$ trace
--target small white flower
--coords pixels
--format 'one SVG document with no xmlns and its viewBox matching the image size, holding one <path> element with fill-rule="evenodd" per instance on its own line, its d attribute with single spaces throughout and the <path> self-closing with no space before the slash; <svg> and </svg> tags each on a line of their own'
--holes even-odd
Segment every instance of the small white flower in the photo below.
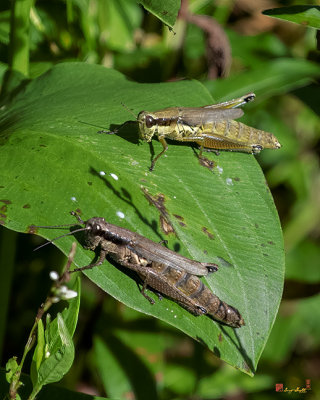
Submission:
<svg viewBox="0 0 320 400">
<path fill-rule="evenodd" d="M 55 271 L 51 271 L 49 274 L 50 279 L 53 281 L 57 281 L 59 278 L 59 274 Z"/>
<path fill-rule="evenodd" d="M 52 303 L 57 303 L 61 300 L 60 297 L 56 296 L 55 296 L 53 297 L 52 298 Z"/>
<path fill-rule="evenodd" d="M 64 295 L 63 294 L 67 293 L 68 289 L 67 286 L 63 285 L 61 285 L 58 291 L 59 296 L 60 295 Z"/>
<path fill-rule="evenodd" d="M 61 299 L 66 300 L 67 300 L 77 297 L 78 293 L 75 291 L 68 289 L 66 292 L 66 293 L 61 294 Z"/>
</svg>

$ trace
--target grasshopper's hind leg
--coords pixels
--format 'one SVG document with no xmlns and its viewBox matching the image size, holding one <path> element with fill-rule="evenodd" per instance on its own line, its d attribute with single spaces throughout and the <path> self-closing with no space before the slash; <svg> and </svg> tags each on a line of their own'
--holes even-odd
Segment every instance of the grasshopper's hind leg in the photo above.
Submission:
<svg viewBox="0 0 320 400">
<path fill-rule="evenodd" d="M 215 164 L 216 163 L 212 160 L 209 160 L 209 159 L 203 156 L 203 152 L 204 148 L 203 141 L 198 141 L 196 142 L 200 147 L 200 149 L 198 157 L 200 165 L 201 165 L 211 170 L 214 168 Z M 217 156 L 219 154 L 218 152 Z"/>
<path fill-rule="evenodd" d="M 143 283 L 143 285 L 141 291 L 140 291 L 141 293 L 152 305 L 156 303 L 155 302 L 151 297 L 146 294 L 147 286 L 147 282 L 146 279 Z"/>
<path fill-rule="evenodd" d="M 155 302 L 151 297 L 146 294 L 146 290 L 148 290 L 148 287 L 147 278 L 144 282 L 143 280 L 143 285 L 141 291 L 140 291 L 141 293 L 152 305 L 156 303 Z M 155 289 L 151 288 L 151 291 L 157 296 L 159 300 L 162 300 L 163 298 L 160 292 L 156 291 Z"/>
<path fill-rule="evenodd" d="M 148 272 L 147 274 L 143 280 L 143 285 L 141 291 L 141 293 L 152 305 L 155 304 L 155 301 L 150 297 L 146 294 L 146 291 L 148 287 L 148 274 L 149 276 Z M 161 294 L 161 293 L 156 290 L 152 288 L 151 289 L 153 293 L 155 293 L 159 300 L 162 300 L 163 298 Z"/>
<path fill-rule="evenodd" d="M 247 103 L 253 101 L 256 97 L 254 93 L 251 92 L 247 94 L 238 98 L 223 102 L 222 102 L 204 107 L 204 108 L 217 109 L 225 109 L 236 108 L 246 104 Z"/>
</svg>

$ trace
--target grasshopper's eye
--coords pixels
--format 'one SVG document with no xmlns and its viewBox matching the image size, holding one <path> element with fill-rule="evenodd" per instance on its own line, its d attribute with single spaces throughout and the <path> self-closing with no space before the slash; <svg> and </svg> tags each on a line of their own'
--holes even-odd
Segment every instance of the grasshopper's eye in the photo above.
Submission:
<svg viewBox="0 0 320 400">
<path fill-rule="evenodd" d="M 154 120 L 155 121 L 153 117 L 151 115 L 147 115 L 145 119 L 147 128 L 151 128 L 154 124 Z"/>
<path fill-rule="evenodd" d="M 100 235 L 99 234 L 101 231 L 101 226 L 97 223 L 93 223 L 90 228 L 91 228 L 91 230 L 92 234 L 96 235 Z"/>
</svg>

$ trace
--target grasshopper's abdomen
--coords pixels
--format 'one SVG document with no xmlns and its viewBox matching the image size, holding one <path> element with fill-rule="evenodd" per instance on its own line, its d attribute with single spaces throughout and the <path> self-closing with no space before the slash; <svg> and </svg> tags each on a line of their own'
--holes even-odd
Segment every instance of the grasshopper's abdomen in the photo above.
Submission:
<svg viewBox="0 0 320 400">
<path fill-rule="evenodd" d="M 112 259 L 120 264 L 133 270 L 140 276 L 145 285 L 168 297 L 195 315 L 200 315 L 207 314 L 215 319 L 232 327 L 239 328 L 245 324 L 238 310 L 221 300 L 195 275 L 190 274 L 183 270 L 172 267 L 165 263 L 152 261 L 138 255 L 135 251 L 130 249 L 124 245 L 120 246 L 110 241 L 104 242 L 104 248 Z M 143 294 L 150 300 L 142 291 Z"/>
<path fill-rule="evenodd" d="M 173 299 L 190 312 L 195 315 L 207 314 L 211 316 L 215 319 L 233 327 L 239 328 L 245 324 L 238 310 L 221 300 L 196 276 L 183 271 L 178 270 L 161 263 L 157 263 L 153 262 L 150 269 L 161 278 L 157 280 L 149 274 L 147 280 L 151 279 L 153 282 L 146 282 L 153 288 Z"/>
<path fill-rule="evenodd" d="M 271 133 L 256 129 L 239 122 L 232 120 L 227 120 L 225 121 L 213 122 L 202 126 L 202 133 L 203 139 L 197 142 L 204 147 L 208 148 L 232 150 L 240 150 L 250 152 L 258 152 L 264 148 L 274 149 L 282 147 L 281 146 L 276 137 Z"/>
</svg>

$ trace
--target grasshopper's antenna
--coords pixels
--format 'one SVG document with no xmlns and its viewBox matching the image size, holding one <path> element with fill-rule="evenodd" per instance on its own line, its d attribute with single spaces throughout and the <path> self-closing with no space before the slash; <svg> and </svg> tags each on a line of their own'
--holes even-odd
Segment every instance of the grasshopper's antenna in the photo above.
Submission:
<svg viewBox="0 0 320 400">
<path fill-rule="evenodd" d="M 73 234 L 79 232 L 86 230 L 87 229 L 85 226 L 82 228 L 80 228 L 73 231 L 57 237 L 35 248 L 34 251 L 36 251 L 45 246 L 49 244 L 51 244 L 55 241 L 59 239 Z M 68 227 L 76 225 L 74 224 L 60 224 L 62 225 L 48 226 L 37 226 L 33 225 L 30 227 L 36 228 L 40 228 L 53 229 L 63 227 Z M 85 221 L 83 221 L 78 213 L 74 211 L 71 211 L 70 214 L 76 217 L 78 221 L 81 225 L 85 225 Z"/>
<path fill-rule="evenodd" d="M 138 120 L 138 119 L 135 115 L 130 108 L 129 108 L 123 103 L 121 103 L 122 107 L 124 107 L 130 114 L 134 116 L 135 121 L 127 121 L 122 124 L 116 129 L 113 131 L 107 131 L 103 129 L 102 130 L 97 132 L 98 133 L 106 133 L 108 135 L 114 135 L 114 134 L 119 132 L 120 129 L 127 124 L 131 122 L 139 121 Z"/>
<path fill-rule="evenodd" d="M 124 103 L 121 103 L 121 104 L 130 114 L 134 116 L 135 120 L 137 120 L 137 117 L 136 116 L 131 109 L 127 107 Z"/>
<path fill-rule="evenodd" d="M 75 233 L 79 232 L 84 231 L 89 228 L 84 227 L 82 228 L 80 228 L 73 231 L 57 237 L 35 248 L 33 251 L 36 251 L 43 247 L 48 246 L 46 245 L 51 244 L 55 241 L 64 237 L 72 235 Z M 43 227 L 46 228 L 52 228 L 50 227 Z"/>
<path fill-rule="evenodd" d="M 73 216 L 75 216 L 79 223 L 85 225 L 85 221 L 83 221 L 78 213 L 74 211 L 72 211 L 69 213 Z"/>
<path fill-rule="evenodd" d="M 39 228 L 54 229 L 62 227 L 68 227 L 76 225 L 74 223 L 72 224 L 65 224 L 49 226 L 44 226 L 30 225 L 30 229 L 35 228 Z"/>
<path fill-rule="evenodd" d="M 135 121 L 126 121 L 122 124 L 116 129 L 113 131 L 111 131 L 101 130 L 96 133 L 102 134 L 100 133 L 111 134 L 115 134 L 124 126 L 128 123 L 137 121 L 138 119 L 131 109 L 130 109 L 123 103 L 120 104 L 128 111 L 128 112 L 134 116 Z"/>
</svg>

